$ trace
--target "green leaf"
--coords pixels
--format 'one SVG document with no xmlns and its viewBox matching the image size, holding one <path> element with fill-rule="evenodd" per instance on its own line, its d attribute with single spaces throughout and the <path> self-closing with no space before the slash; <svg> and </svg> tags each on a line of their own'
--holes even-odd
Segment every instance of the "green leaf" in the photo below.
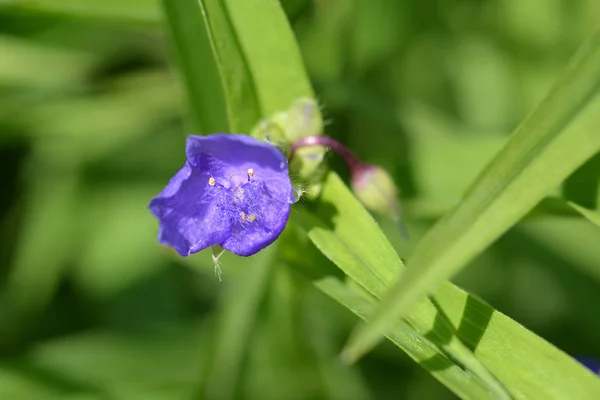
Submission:
<svg viewBox="0 0 600 400">
<path fill-rule="evenodd" d="M 493 399 L 486 387 L 478 379 L 473 379 L 469 371 L 463 369 L 445 354 L 429 344 L 423 336 L 418 334 L 404 323 L 398 323 L 393 330 L 385 336 L 404 351 L 437 379 L 462 398 L 485 399 Z M 367 319 L 370 314 L 375 310 L 374 300 L 345 285 L 336 278 L 328 277 L 318 281 L 314 284 L 325 293 L 363 319 Z"/>
<path fill-rule="evenodd" d="M 313 98 L 313 92 L 303 66 L 301 58 L 290 27 L 283 10 L 278 2 L 259 0 L 200 0 L 200 3 L 224 89 L 231 132 L 247 132 L 263 118 L 267 118 L 290 107 L 293 102 L 301 98 Z"/>
<path fill-rule="evenodd" d="M 321 198 L 320 213 L 321 221 L 312 215 L 306 214 L 299 218 L 298 223 L 308 229 L 309 236 L 321 251 L 329 257 L 347 274 L 373 295 L 380 296 L 402 266 L 402 263 L 385 237 L 373 222 L 372 218 L 361 205 L 356 202 L 336 175 L 330 173 Z M 445 357 L 453 357 L 455 363 L 466 369 L 479 381 L 479 385 L 494 394 L 494 398 L 510 398 L 504 389 L 474 357 L 472 353 L 454 337 L 449 321 L 441 314 L 437 313 L 433 304 L 428 302 L 426 313 L 435 316 L 435 331 L 423 320 L 409 318 L 408 323 L 417 329 L 408 333 L 412 340 L 404 344 L 404 348 L 412 348 L 416 344 L 412 342 L 425 343 L 430 342 L 429 347 Z M 329 223 L 333 223 L 336 235 L 332 236 L 330 231 L 324 229 L 323 218 Z M 458 388 L 449 386 L 458 393 L 471 391 L 458 384 Z M 361 240 L 356 240 L 358 231 L 363 235 Z M 423 334 L 430 331 L 429 338 Z"/>
<path fill-rule="evenodd" d="M 198 355 L 206 352 L 206 326 L 197 323 L 189 324 L 138 334 L 97 331 L 76 335 L 68 335 L 56 340 L 41 343 L 31 348 L 27 355 L 19 360 L 24 365 L 40 375 L 49 375 L 45 380 L 56 380 L 75 389 L 79 388 L 79 393 L 94 396 L 81 398 L 97 398 L 160 399 L 191 398 L 196 388 L 197 376 L 201 374 L 204 367 L 202 360 Z M 24 398 L 6 396 L 3 385 L 0 394 L 4 398 Z"/>
<path fill-rule="evenodd" d="M 593 399 L 600 395 L 600 381 L 573 359 L 509 318 L 450 283 L 444 283 L 432 301 L 425 299 L 417 304 L 417 308 L 410 313 L 406 320 L 416 333 L 425 337 L 444 353 L 451 354 L 455 364 L 464 367 L 464 362 L 457 361 L 465 354 L 463 350 L 453 345 L 455 337 L 471 350 L 484 367 L 495 377 L 511 396 L 517 399 L 541 398 L 556 399 L 570 398 Z M 391 284 L 401 267 L 402 263 L 373 220 L 336 175 L 330 173 L 325 183 L 318 203 L 310 211 L 307 206 L 292 214 L 292 221 L 302 227 L 316 246 L 351 278 L 376 298 L 380 298 Z M 454 390 L 471 391 L 457 377 L 449 387 Z M 471 369 L 472 374 L 488 385 L 495 383 L 483 374 L 475 375 Z M 499 386 L 495 386 L 495 393 L 499 399 L 503 394 Z M 422 365 L 429 370 L 435 369 L 435 365 Z M 453 374 L 447 374 L 444 379 L 450 379 Z M 401 319 L 395 319 L 394 326 L 398 324 Z"/>
<path fill-rule="evenodd" d="M 226 288 L 223 292 L 219 312 L 218 327 L 214 341 L 214 356 L 208 369 L 204 390 L 205 398 L 234 399 L 240 371 L 242 367 L 250 333 L 254 327 L 260 303 L 264 297 L 274 263 L 277 246 L 273 245 L 252 258 L 238 260 L 244 263 L 238 261 L 236 275 L 226 274 Z"/>
<path fill-rule="evenodd" d="M 224 132 L 229 130 L 229 123 L 225 106 L 225 96 L 212 50 L 206 27 L 202 18 L 201 9 L 195 1 L 185 0 L 165 0 L 163 3 L 167 21 L 167 25 L 170 30 L 174 49 L 187 93 L 193 128 L 202 133 Z"/>
<path fill-rule="evenodd" d="M 540 244 L 547 248 L 556 260 L 567 260 L 570 269 L 577 269 L 587 279 L 591 278 L 600 283 L 600 254 L 597 250 L 600 239 L 600 232 L 595 224 L 591 224 L 586 220 L 570 216 L 548 216 L 544 218 L 538 218 L 525 221 L 518 226 L 518 232 L 523 233 L 535 243 Z"/>
<path fill-rule="evenodd" d="M 20 9 L 30 11 L 41 12 L 90 19 L 97 21 L 108 22 L 118 22 L 130 24 L 132 23 L 155 26 L 158 26 L 161 19 L 160 9 L 156 0 L 88 0 L 84 1 L 74 0 L 38 0 L 18 1 L 14 1 Z"/>
<path fill-rule="evenodd" d="M 570 206 L 578 212 L 588 220 L 599 227 L 600 227 L 600 213 L 597 212 L 593 210 L 588 209 L 577 204 L 573 202 L 568 202 L 569 206 Z"/>
<path fill-rule="evenodd" d="M 2 62 L 0 62 L 0 85 L 40 89 L 55 89 L 75 86 L 82 83 L 90 72 L 95 58 L 92 54 L 40 45 L 30 40 L 17 39 L 6 35 L 0 35 L 0 46 L 3 50 Z M 64 65 L 70 65 L 67 70 Z"/>
<path fill-rule="evenodd" d="M 46 309 L 58 289 L 58 286 L 77 244 L 75 232 L 75 220 L 63 218 L 77 207 L 77 193 L 80 182 L 76 173 L 72 171 L 62 171 L 52 174 L 48 172 L 52 163 L 37 155 L 30 164 L 32 174 L 27 176 L 29 185 L 24 201 L 27 212 L 18 239 L 12 267 L 6 281 L 2 311 L 0 315 L 1 326 L 0 335 L 5 346 L 13 340 L 18 340 L 29 319 L 33 319 Z M 35 251 L 32 251 L 32 243 L 35 243 Z"/>
<path fill-rule="evenodd" d="M 575 171 L 564 183 L 562 189 L 563 197 L 584 207 L 593 209 L 598 207 L 600 196 L 600 154 L 597 154 Z"/>
<path fill-rule="evenodd" d="M 360 325 L 352 336 L 344 353 L 349 359 L 357 359 L 375 345 L 381 338 L 381 334 L 400 317 L 407 315 L 414 306 L 429 293 L 433 292 L 446 280 L 462 268 L 509 228 L 516 223 L 573 171 L 600 150 L 600 137 L 597 133 L 600 123 L 600 98 L 594 97 L 600 84 L 600 33 L 596 33 L 584 46 L 544 100 L 522 124 L 492 162 L 480 175 L 457 208 L 431 229 L 418 245 L 410 259 L 410 268 L 403 273 L 387 294 L 368 325 Z"/>
</svg>

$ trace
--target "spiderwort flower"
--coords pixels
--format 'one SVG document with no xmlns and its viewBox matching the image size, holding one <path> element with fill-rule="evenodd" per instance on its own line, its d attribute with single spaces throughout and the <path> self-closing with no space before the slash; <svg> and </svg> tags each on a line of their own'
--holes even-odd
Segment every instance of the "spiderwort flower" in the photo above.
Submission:
<svg viewBox="0 0 600 400">
<path fill-rule="evenodd" d="M 274 146 L 245 135 L 235 134 L 215 134 L 208 136 L 189 136 L 186 145 L 187 162 L 171 179 L 162 192 L 152 199 L 148 208 L 159 220 L 159 242 L 173 248 L 182 256 L 187 256 L 209 247 L 217 245 L 237 255 L 249 257 L 274 242 L 283 230 L 287 222 L 294 197 L 286 157 Z"/>
</svg>

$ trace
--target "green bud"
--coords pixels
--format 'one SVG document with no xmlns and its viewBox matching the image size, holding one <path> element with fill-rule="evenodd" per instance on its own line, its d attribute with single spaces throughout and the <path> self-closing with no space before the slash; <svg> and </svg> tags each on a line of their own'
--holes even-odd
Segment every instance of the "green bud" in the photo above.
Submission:
<svg viewBox="0 0 600 400">
<path fill-rule="evenodd" d="M 283 110 L 260 121 L 253 129 L 250 133 L 250 135 L 260 140 L 268 140 L 275 144 L 285 143 L 289 144 L 303 137 L 318 135 L 322 134 L 323 125 L 320 110 L 315 100 L 307 98 L 302 98 L 295 101 L 287 110 Z"/>
<path fill-rule="evenodd" d="M 354 166 L 351 170 L 351 180 L 352 188 L 356 196 L 366 208 L 372 211 L 389 217 L 400 224 L 400 218 L 401 208 L 398 194 L 398 190 L 392 178 L 387 171 L 380 167 L 366 164 L 360 164 Z M 400 225 L 401 231 L 405 230 Z"/>
<path fill-rule="evenodd" d="M 323 127 L 322 118 L 318 104 L 315 100 L 308 98 L 300 98 L 293 102 L 289 108 L 260 121 L 251 132 L 251 136 L 261 140 L 266 140 L 277 146 L 285 153 L 289 153 L 291 144 L 308 136 L 321 135 Z M 320 147 L 300 148 L 290 162 L 290 174 L 297 192 L 308 198 L 315 198 L 319 194 L 321 186 L 321 178 L 324 170 L 323 159 L 327 149 Z"/>
<path fill-rule="evenodd" d="M 355 194 L 359 200 L 369 210 L 389 217 L 395 221 L 402 235 L 407 238 L 406 231 L 400 219 L 400 203 L 396 186 L 390 175 L 380 167 L 363 163 L 347 148 L 335 139 L 325 136 L 316 135 L 301 138 L 293 143 L 290 150 L 292 157 L 291 167 L 294 167 L 294 161 L 298 159 L 308 159 L 312 156 L 316 158 L 316 164 L 322 167 L 322 159 L 309 152 L 315 148 L 332 150 L 341 156 L 350 170 L 352 187 Z M 314 168 L 314 173 L 318 172 L 319 168 Z"/>
</svg>

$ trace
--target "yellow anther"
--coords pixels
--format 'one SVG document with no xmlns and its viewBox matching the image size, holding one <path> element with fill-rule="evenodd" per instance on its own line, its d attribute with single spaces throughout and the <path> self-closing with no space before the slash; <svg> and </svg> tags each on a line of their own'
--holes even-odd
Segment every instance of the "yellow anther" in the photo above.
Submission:
<svg viewBox="0 0 600 400">
<path fill-rule="evenodd" d="M 247 172 L 249 177 L 253 177 L 254 176 L 254 172 L 252 168 L 249 168 Z"/>
<path fill-rule="evenodd" d="M 242 211 L 241 213 L 240 211 L 241 222 L 244 223 L 247 221 L 246 216 L 246 214 Z"/>
<path fill-rule="evenodd" d="M 210 177 L 209 180 L 209 184 L 210 186 L 214 186 L 215 184 L 215 179 L 212 177 Z"/>
<path fill-rule="evenodd" d="M 256 214 L 249 214 L 247 218 L 248 221 L 251 222 L 255 221 L 256 219 Z"/>
</svg>

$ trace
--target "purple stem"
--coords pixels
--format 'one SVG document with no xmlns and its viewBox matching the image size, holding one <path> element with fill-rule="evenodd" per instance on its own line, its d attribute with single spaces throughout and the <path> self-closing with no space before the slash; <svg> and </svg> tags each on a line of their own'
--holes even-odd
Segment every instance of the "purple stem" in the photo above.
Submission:
<svg viewBox="0 0 600 400">
<path fill-rule="evenodd" d="M 309 136 L 298 140 L 292 144 L 290 151 L 291 151 L 290 160 L 291 160 L 298 149 L 306 147 L 321 146 L 329 148 L 341 156 L 346 163 L 352 175 L 357 171 L 364 168 L 364 164 L 347 148 L 339 142 L 327 136 Z"/>
</svg>

